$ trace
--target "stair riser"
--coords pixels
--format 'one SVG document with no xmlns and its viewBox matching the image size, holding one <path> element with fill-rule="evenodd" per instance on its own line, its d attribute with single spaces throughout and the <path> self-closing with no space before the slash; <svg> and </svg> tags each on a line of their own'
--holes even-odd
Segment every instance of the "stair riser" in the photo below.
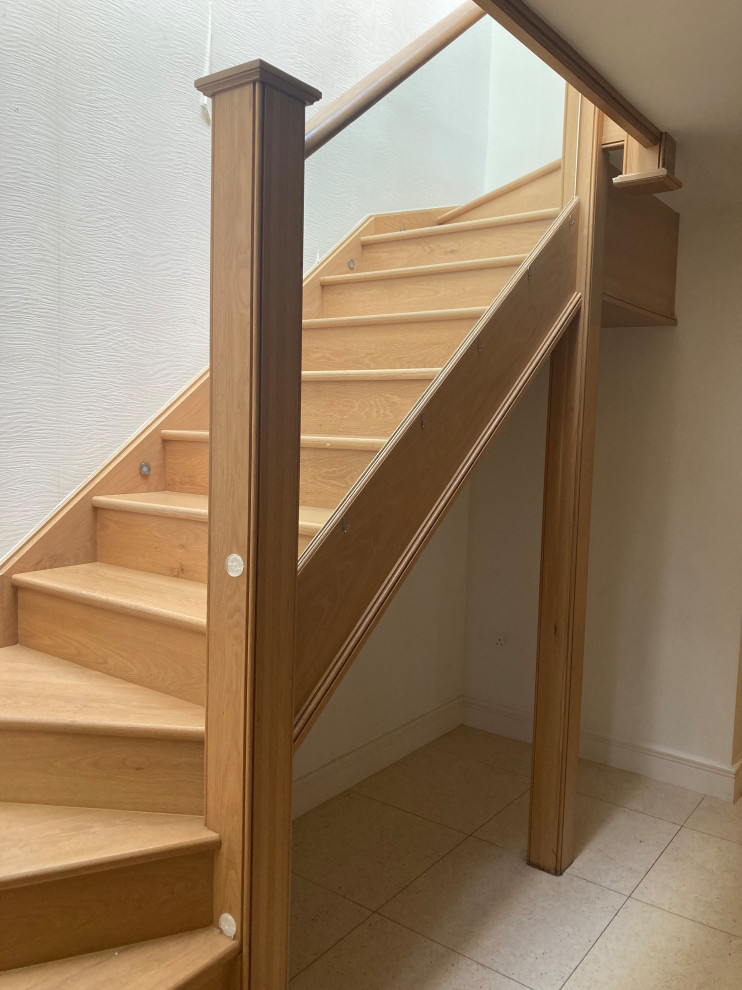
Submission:
<svg viewBox="0 0 742 990">
<path fill-rule="evenodd" d="M 330 448 L 303 448 L 301 454 L 300 499 L 302 504 L 323 508 L 334 509 L 339 503 L 371 461 L 375 455 L 376 451 L 334 449 Z"/>
<path fill-rule="evenodd" d="M 442 367 L 450 357 L 474 324 L 473 318 L 412 323 L 366 325 L 357 327 L 325 329 L 306 329 L 303 334 L 303 370 L 381 369 L 391 368 Z"/>
<path fill-rule="evenodd" d="M 198 494 L 208 494 L 208 442 L 191 442 L 171 440 L 166 440 L 165 445 L 166 471 L 166 482 L 168 491 Z"/>
<path fill-rule="evenodd" d="M 456 215 L 451 222 L 456 222 L 493 217 L 499 217 L 517 213 L 556 208 L 560 206 L 562 193 L 561 184 L 561 169 L 556 169 L 524 185 L 498 196 L 467 211 Z"/>
<path fill-rule="evenodd" d="M 99 508 L 97 512 L 97 541 L 99 561 L 129 568 L 202 582 L 207 579 L 207 559 L 208 525 L 207 521 L 105 509 Z"/>
<path fill-rule="evenodd" d="M 0 971 L 99 950 L 194 929 L 211 924 L 212 886 L 212 853 L 199 853 L 117 868 L 0 891 Z"/>
<path fill-rule="evenodd" d="M 367 244 L 363 246 L 361 271 L 381 270 L 477 259 L 524 253 L 529 253 L 549 226 L 550 221 L 542 220 L 505 225 L 489 228 L 439 233 Z M 446 230 L 445 225 L 438 228 L 439 232 Z"/>
<path fill-rule="evenodd" d="M 0 731 L 0 801 L 160 812 L 178 814 L 203 814 L 203 746 L 201 742 L 69 732 L 43 732 L 23 729 Z"/>
<path fill-rule="evenodd" d="M 407 413 L 429 385 L 430 380 L 402 380 L 305 382 L 302 395 L 302 433 L 363 436 L 388 436 L 393 432 Z"/>
<path fill-rule="evenodd" d="M 323 288 L 323 316 L 328 317 L 420 311 L 445 308 L 489 306 L 516 270 L 516 266 L 458 270 L 446 272 L 325 284 Z"/>
<path fill-rule="evenodd" d="M 111 610 L 29 589 L 19 588 L 19 640 L 21 644 L 198 704 L 204 704 L 206 638 L 204 633 L 136 614 Z"/>
<path fill-rule="evenodd" d="M 300 494 L 300 504 L 323 508 L 335 508 L 374 456 L 374 451 L 347 450 L 334 448 L 305 448 L 301 449 Z M 180 455 L 180 448 L 190 447 L 188 454 L 188 481 L 191 486 L 190 491 L 198 487 L 201 493 L 207 493 L 208 468 L 208 443 L 175 444 L 173 453 L 168 452 L 168 458 L 177 459 Z M 179 464 L 175 469 L 180 478 L 185 478 L 185 472 Z M 311 383 L 312 387 L 316 388 L 316 383 Z M 351 432 L 345 428 L 344 433 Z"/>
</svg>

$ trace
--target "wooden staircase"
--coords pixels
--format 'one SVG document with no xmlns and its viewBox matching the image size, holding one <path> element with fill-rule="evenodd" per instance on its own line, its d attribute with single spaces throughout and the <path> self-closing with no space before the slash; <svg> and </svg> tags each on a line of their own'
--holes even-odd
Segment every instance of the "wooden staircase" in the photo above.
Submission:
<svg viewBox="0 0 742 990">
<path fill-rule="evenodd" d="M 126 471 L 109 467 L 15 555 L 4 571 L 17 596 L 17 644 L 0 649 L 0 971 L 0 989 L 124 987 L 199 988 L 229 987 L 238 944 L 212 927 L 212 860 L 221 838 L 204 826 L 204 723 L 209 434 L 203 414 L 204 381 L 177 404 L 177 427 L 159 420 L 129 453 Z M 558 215 L 561 195 L 560 162 L 455 210 L 422 211 L 369 218 L 306 277 L 298 553 L 307 547 Z M 75 550 L 69 523 L 83 513 L 94 516 L 95 533 Z M 145 445 L 164 466 L 148 475 L 133 470 Z M 112 480 L 131 479 L 130 492 L 111 489 Z"/>
</svg>

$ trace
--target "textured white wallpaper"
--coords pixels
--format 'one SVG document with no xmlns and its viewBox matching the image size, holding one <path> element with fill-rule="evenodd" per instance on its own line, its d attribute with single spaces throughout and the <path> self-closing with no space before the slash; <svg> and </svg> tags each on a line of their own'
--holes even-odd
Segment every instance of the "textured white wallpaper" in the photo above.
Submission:
<svg viewBox="0 0 742 990">
<path fill-rule="evenodd" d="M 328 0 L 274 4 L 225 0 L 120 0 L 98 5 L 80 0 L 5 0 L 2 23 L 3 139 L 0 145 L 1 216 L 0 271 L 0 558 L 15 545 L 208 363 L 209 131 L 193 81 L 210 67 L 213 71 L 259 56 L 321 88 L 332 99 L 454 7 L 456 0 L 403 3 L 381 0 L 372 6 Z M 308 267 L 367 212 L 459 202 L 484 191 L 492 144 L 488 121 L 493 88 L 489 83 L 498 27 L 484 20 L 382 104 L 310 160 L 307 172 L 306 262 Z M 558 154 L 559 115 L 555 117 L 526 157 L 533 168 Z M 525 87 L 537 61 L 525 52 L 518 79 L 498 77 L 510 88 Z M 551 94 L 562 87 L 553 76 Z"/>
</svg>

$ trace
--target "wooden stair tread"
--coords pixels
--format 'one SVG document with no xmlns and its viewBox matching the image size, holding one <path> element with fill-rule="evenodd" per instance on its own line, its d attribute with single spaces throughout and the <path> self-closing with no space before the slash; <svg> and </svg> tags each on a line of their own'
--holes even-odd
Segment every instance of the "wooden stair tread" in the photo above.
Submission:
<svg viewBox="0 0 742 990">
<path fill-rule="evenodd" d="M 173 440 L 183 442 L 201 442 L 208 441 L 209 435 L 209 430 L 190 430 L 169 429 L 160 431 L 162 440 Z"/>
<path fill-rule="evenodd" d="M 201 816 L 163 814 L 150 812 L 8 803 L 0 803 L 0 890 L 127 865 L 218 848 L 219 836 L 205 827 Z"/>
<path fill-rule="evenodd" d="M 337 285 L 403 278 L 424 275 L 441 275 L 454 272 L 479 270 L 515 266 L 520 266 L 528 254 L 522 254 L 506 255 L 495 257 L 398 268 L 324 276 L 320 279 L 321 285 Z"/>
<path fill-rule="evenodd" d="M 14 576 L 13 583 L 18 587 L 54 595 L 117 611 L 138 613 L 165 622 L 206 632 L 206 587 L 203 583 L 96 562 L 20 574 Z"/>
<path fill-rule="evenodd" d="M 318 532 L 331 516 L 333 510 L 329 509 L 312 507 L 300 506 L 299 513 L 299 533 L 306 535 L 313 535 Z"/>
<path fill-rule="evenodd" d="M 167 937 L 0 973 L 0 990 L 103 990 L 108 987 L 117 990 L 176 990 L 200 976 L 239 954 L 239 943 L 226 937 L 215 928 L 205 928 Z"/>
<path fill-rule="evenodd" d="M 165 491 L 117 495 L 94 496 L 93 505 L 97 508 L 103 508 L 121 511 L 125 511 L 205 521 L 208 517 L 208 496 L 195 494 Z"/>
<path fill-rule="evenodd" d="M 337 371 L 326 371 L 320 370 L 302 372 L 302 381 L 311 382 L 349 381 L 418 380 L 431 380 L 439 374 L 441 368 L 403 368 L 401 369 L 365 369 Z"/>
<path fill-rule="evenodd" d="M 514 190 L 527 186 L 541 178 L 554 172 L 561 168 L 562 162 L 560 158 L 518 178 L 467 203 L 451 209 L 438 217 L 436 224 L 450 226 L 456 217 L 466 213 L 480 205 L 503 197 Z"/>
<path fill-rule="evenodd" d="M 315 318 L 303 320 L 303 329 L 336 329 L 360 327 L 370 327 L 393 324 L 434 322 L 439 321 L 450 321 L 462 319 L 476 319 L 482 316 L 487 311 L 485 307 L 465 307 L 457 308 L 393 313 Z"/>
<path fill-rule="evenodd" d="M 204 735 L 204 710 L 200 706 L 81 665 L 25 647 L 16 645 L 0 649 L 0 727 L 21 728 L 126 735 L 144 735 L 173 739 L 202 740 Z"/>
<path fill-rule="evenodd" d="M 534 221 L 555 219 L 559 214 L 559 208 L 552 208 L 493 217 L 482 218 L 466 221 L 456 221 L 445 224 L 402 231 L 395 231 L 362 236 L 361 241 L 362 246 L 384 243 L 392 243 L 429 236 L 437 236 L 470 230 L 477 230 L 515 225 Z"/>
<path fill-rule="evenodd" d="M 360 437 L 348 435 L 303 434 L 300 438 L 300 445 L 306 448 L 329 448 L 359 450 L 381 450 L 389 437 Z M 209 443 L 209 431 L 199 431 L 198 442 Z M 426 381 L 429 373 L 432 378 L 441 369 L 425 369 L 426 373 L 422 376 Z M 208 501 L 208 496 L 188 496 L 191 497 L 202 498 Z M 185 440 L 195 442 L 195 438 L 186 437 Z M 168 439 L 180 440 L 180 437 L 173 436 Z M 126 496 L 126 498 L 137 498 L 140 496 Z M 165 493 L 176 496 L 180 493 Z M 173 434 L 180 431 L 168 431 Z M 162 493 L 154 493 L 155 496 Z"/>
</svg>

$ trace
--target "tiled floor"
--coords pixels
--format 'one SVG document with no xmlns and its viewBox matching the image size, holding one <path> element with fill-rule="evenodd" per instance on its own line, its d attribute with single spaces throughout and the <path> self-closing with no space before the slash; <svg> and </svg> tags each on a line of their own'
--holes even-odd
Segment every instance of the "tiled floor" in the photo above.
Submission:
<svg viewBox="0 0 742 990">
<path fill-rule="evenodd" d="M 693 792 L 592 763 L 581 763 L 577 823 L 577 858 L 564 877 L 555 878 L 525 866 L 529 746 L 462 726 L 295 821 L 291 963 L 294 990 L 560 990 L 742 990 L 742 800 L 733 806 Z"/>
</svg>

